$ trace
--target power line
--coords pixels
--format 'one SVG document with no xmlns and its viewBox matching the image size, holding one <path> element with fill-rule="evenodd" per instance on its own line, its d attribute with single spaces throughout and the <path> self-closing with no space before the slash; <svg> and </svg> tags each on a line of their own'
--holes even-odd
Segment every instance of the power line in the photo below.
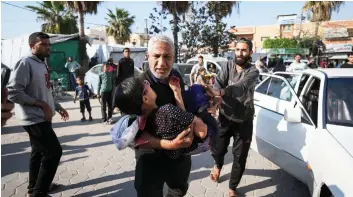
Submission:
<svg viewBox="0 0 353 197">
<path fill-rule="evenodd" d="M 29 9 L 19 6 L 9 3 L 1 1 L 3 2 L 0 2 L 17 8 L 32 12 L 36 12 L 34 11 Z M 100 24 L 92 23 L 88 22 L 84 22 L 84 23 L 89 24 L 101 26 L 106 26 L 108 25 Z"/>
</svg>

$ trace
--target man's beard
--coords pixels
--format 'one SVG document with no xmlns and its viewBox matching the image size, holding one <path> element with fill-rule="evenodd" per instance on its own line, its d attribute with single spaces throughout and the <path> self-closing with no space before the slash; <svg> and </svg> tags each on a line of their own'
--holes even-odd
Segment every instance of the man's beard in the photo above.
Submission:
<svg viewBox="0 0 353 197">
<path fill-rule="evenodd" d="M 154 77 L 156 77 L 158 79 L 164 79 L 168 77 L 169 77 L 171 70 L 169 71 L 167 75 L 163 76 L 162 76 L 158 74 L 152 69 L 150 67 L 150 70 Z"/>
<path fill-rule="evenodd" d="M 238 58 L 238 56 L 235 60 L 235 64 L 242 66 L 246 64 L 250 59 L 250 56 L 246 56 L 248 57 L 239 58 L 241 57 Z"/>
</svg>

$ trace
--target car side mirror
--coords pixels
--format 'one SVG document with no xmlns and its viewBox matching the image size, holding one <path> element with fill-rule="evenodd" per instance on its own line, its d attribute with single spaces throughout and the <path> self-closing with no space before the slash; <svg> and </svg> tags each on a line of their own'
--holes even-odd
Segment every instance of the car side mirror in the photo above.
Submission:
<svg viewBox="0 0 353 197">
<path fill-rule="evenodd" d="M 301 122 L 302 114 L 302 109 L 301 111 L 300 107 L 289 107 L 291 108 L 286 108 L 284 112 L 284 119 L 289 122 L 295 123 L 299 123 Z"/>
</svg>

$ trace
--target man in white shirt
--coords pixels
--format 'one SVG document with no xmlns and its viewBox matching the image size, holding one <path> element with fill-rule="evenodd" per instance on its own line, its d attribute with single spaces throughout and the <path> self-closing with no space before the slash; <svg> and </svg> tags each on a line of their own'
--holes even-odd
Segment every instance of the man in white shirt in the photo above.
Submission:
<svg viewBox="0 0 353 197">
<path fill-rule="evenodd" d="M 207 72 L 207 68 L 204 65 L 203 58 L 204 57 L 200 55 L 198 58 L 198 64 L 195 64 L 192 68 L 190 75 L 190 86 L 192 86 L 195 82 L 200 68 L 204 67 L 206 70 Z"/>
<path fill-rule="evenodd" d="M 291 64 L 289 67 L 288 71 L 291 72 L 297 72 L 302 71 L 308 68 L 306 64 L 301 62 L 300 59 L 301 61 L 301 55 L 299 54 L 298 53 L 295 57 L 295 61 L 292 63 Z"/>
</svg>

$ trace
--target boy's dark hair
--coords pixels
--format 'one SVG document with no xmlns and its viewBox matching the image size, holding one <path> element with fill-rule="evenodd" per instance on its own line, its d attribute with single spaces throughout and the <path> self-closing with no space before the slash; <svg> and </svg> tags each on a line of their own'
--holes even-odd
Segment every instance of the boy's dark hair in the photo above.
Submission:
<svg viewBox="0 0 353 197">
<path fill-rule="evenodd" d="M 348 52 L 347 54 L 348 58 L 349 56 L 353 56 L 353 52 Z"/>
<path fill-rule="evenodd" d="M 48 39 L 50 38 L 48 34 L 41 32 L 34 32 L 36 33 L 32 33 L 29 37 L 29 41 L 28 39 L 29 44 L 36 44 L 39 40 L 40 39 Z"/>
<path fill-rule="evenodd" d="M 202 71 L 206 71 L 206 68 L 203 67 L 199 69 L 199 75 Z"/>
<path fill-rule="evenodd" d="M 197 58 L 201 58 L 203 61 L 203 56 L 201 55 Z"/>
<path fill-rule="evenodd" d="M 130 49 L 126 47 L 126 48 L 123 49 L 123 52 L 125 52 L 125 50 L 129 51 L 130 53 Z"/>
<path fill-rule="evenodd" d="M 141 78 L 137 77 L 130 77 L 121 82 L 119 86 L 118 86 L 116 90 L 114 103 L 119 109 L 122 113 L 129 114 L 133 114 L 140 115 L 142 114 L 143 94 L 143 81 Z"/>
<path fill-rule="evenodd" d="M 297 54 L 296 53 L 294 57 L 298 56 L 302 57 L 302 55 L 298 53 Z"/>
<path fill-rule="evenodd" d="M 79 80 L 83 81 L 83 77 L 81 76 L 77 76 L 76 79 L 81 79 Z"/>
</svg>

